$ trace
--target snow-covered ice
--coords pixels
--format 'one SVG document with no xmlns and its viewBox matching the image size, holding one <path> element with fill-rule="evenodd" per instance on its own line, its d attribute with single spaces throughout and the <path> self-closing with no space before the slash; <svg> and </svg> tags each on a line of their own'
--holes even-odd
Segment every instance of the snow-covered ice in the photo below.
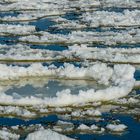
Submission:
<svg viewBox="0 0 140 140">
<path fill-rule="evenodd" d="M 39 140 L 37 139 L 42 140 L 74 140 L 74 139 L 67 137 L 63 135 L 57 133 L 49 129 L 47 130 L 40 130 L 32 133 L 27 136 L 26 140 Z"/>
</svg>

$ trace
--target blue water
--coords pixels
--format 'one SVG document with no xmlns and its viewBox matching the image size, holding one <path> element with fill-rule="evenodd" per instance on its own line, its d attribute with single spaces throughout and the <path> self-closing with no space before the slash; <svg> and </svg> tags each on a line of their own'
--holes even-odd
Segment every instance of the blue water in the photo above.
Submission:
<svg viewBox="0 0 140 140">
<path fill-rule="evenodd" d="M 60 51 L 67 50 L 69 48 L 59 45 L 31 45 L 31 48 L 34 49 L 44 49 L 56 51 Z"/>
<path fill-rule="evenodd" d="M 136 70 L 135 75 L 134 76 L 137 81 L 140 80 L 140 70 Z"/>
</svg>

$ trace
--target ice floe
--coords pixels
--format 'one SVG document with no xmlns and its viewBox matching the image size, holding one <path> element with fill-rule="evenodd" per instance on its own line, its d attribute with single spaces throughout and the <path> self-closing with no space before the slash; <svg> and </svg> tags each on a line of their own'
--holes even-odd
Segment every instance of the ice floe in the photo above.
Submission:
<svg viewBox="0 0 140 140">
<path fill-rule="evenodd" d="M 105 127 L 111 131 L 118 132 L 123 131 L 128 127 L 126 125 L 122 124 L 109 124 Z"/>
<path fill-rule="evenodd" d="M 27 136 L 26 140 L 39 140 L 37 139 L 44 140 L 74 140 L 74 139 L 67 137 L 61 134 L 55 132 L 49 129 L 47 130 L 42 130 L 36 131 L 32 133 Z"/>
</svg>

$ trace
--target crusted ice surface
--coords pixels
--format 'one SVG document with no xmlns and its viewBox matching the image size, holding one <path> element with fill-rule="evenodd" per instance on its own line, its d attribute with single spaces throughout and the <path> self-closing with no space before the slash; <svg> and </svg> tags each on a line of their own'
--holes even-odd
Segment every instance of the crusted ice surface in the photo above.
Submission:
<svg viewBox="0 0 140 140">
<path fill-rule="evenodd" d="M 45 130 L 42 130 L 36 131 L 32 133 L 27 136 L 26 140 L 39 140 L 37 139 L 44 140 L 75 140 L 71 138 L 70 138 L 56 132 L 49 129 Z"/>
</svg>

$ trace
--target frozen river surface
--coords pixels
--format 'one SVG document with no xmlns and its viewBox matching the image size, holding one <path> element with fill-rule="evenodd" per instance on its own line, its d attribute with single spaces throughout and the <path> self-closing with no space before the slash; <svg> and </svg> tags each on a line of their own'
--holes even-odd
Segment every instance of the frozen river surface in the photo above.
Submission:
<svg viewBox="0 0 140 140">
<path fill-rule="evenodd" d="M 131 139 L 140 140 L 140 48 L 140 0 L 59 0 L 1 0 L 0 3 L 0 139 L 5 140 L 68 140 L 74 139 L 77 140 L 101 140 L 105 139 L 110 140 L 129 140 Z"/>
</svg>

